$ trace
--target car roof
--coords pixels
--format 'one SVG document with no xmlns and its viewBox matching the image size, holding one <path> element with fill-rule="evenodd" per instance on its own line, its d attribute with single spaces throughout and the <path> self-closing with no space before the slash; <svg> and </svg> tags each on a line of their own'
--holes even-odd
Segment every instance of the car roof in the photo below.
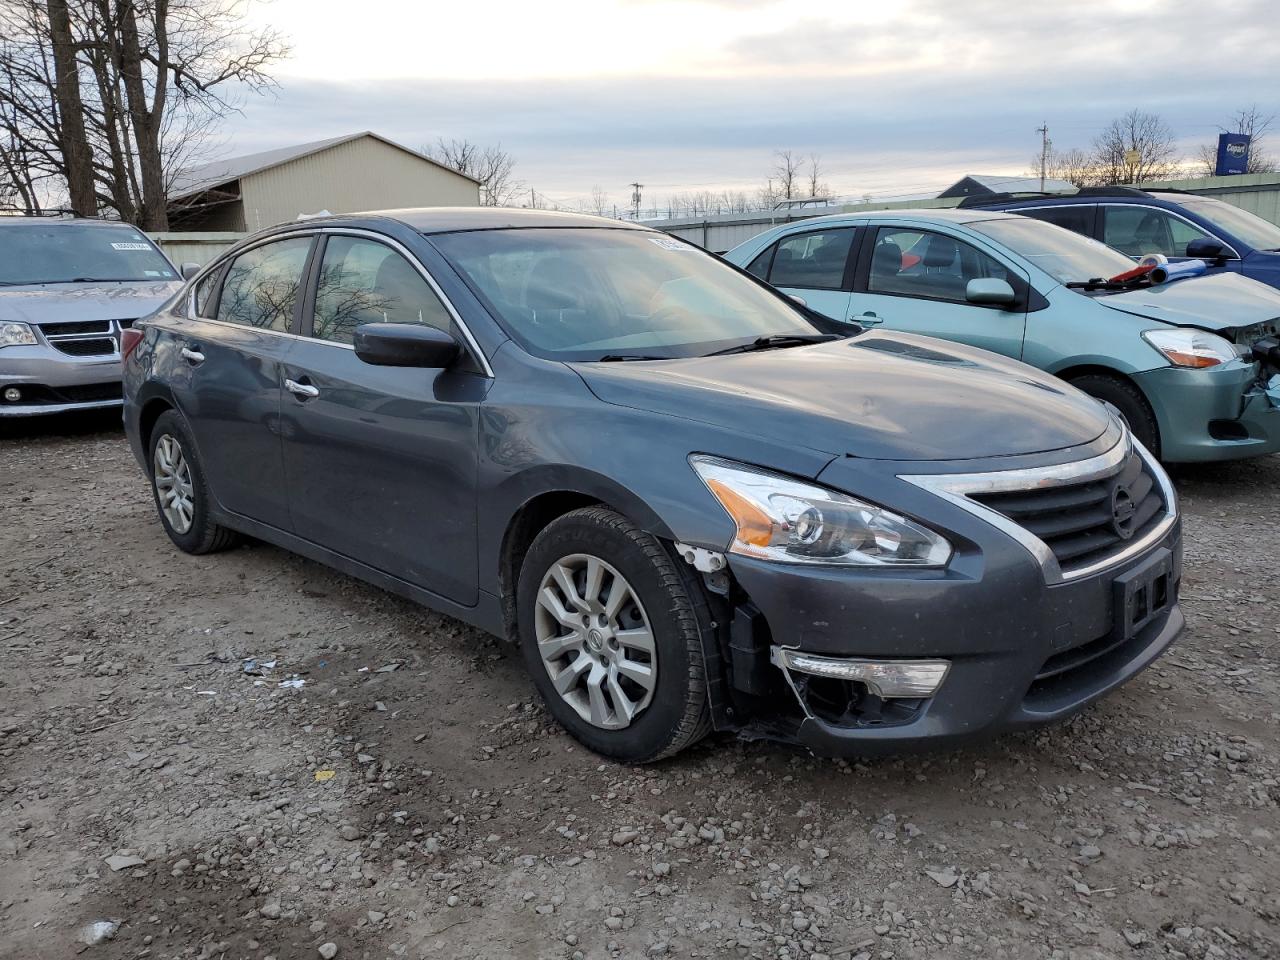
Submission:
<svg viewBox="0 0 1280 960">
<path fill-rule="evenodd" d="M 124 227 L 141 230 L 134 225 L 123 221 L 91 218 L 18 215 L 2 215 L 0 219 L 0 227 L 49 226 L 69 225 L 97 227 Z"/>
<path fill-rule="evenodd" d="M 425 207 L 369 211 L 347 214 L 331 218 L 313 218 L 300 222 L 306 225 L 333 219 L 383 218 L 395 220 L 420 233 L 427 234 L 462 231 L 549 227 L 580 227 L 618 229 L 651 230 L 638 224 L 601 217 L 558 211 L 500 207 Z"/>
<path fill-rule="evenodd" d="M 894 209 L 844 213 L 800 220 L 787 224 L 787 228 L 803 228 L 822 223 L 849 223 L 858 221 L 903 220 L 965 224 L 996 219 L 1017 219 L 1017 215 L 988 209 L 926 208 Z"/>
</svg>

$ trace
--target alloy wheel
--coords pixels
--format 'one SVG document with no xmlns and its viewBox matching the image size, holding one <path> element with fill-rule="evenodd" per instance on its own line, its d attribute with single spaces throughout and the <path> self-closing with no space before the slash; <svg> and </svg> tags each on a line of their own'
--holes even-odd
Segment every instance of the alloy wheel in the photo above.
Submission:
<svg viewBox="0 0 1280 960">
<path fill-rule="evenodd" d="M 636 592 L 618 570 L 600 558 L 585 554 L 573 554 L 556 561 L 544 575 L 538 589 L 535 612 L 535 634 L 539 653 L 557 694 L 585 721 L 601 729 L 616 730 L 628 727 L 651 701 L 656 685 L 658 664 L 651 625 Z"/>
<path fill-rule="evenodd" d="M 191 529 L 194 519 L 194 490 L 189 463 L 186 459 L 180 443 L 174 436 L 165 433 L 156 443 L 153 456 L 153 477 L 160 508 L 170 527 L 178 534 L 185 534 Z"/>
</svg>

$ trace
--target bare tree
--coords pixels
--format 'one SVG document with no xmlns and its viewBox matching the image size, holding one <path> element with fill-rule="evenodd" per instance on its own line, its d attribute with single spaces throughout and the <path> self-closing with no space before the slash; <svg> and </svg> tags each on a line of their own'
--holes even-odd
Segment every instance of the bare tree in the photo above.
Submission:
<svg viewBox="0 0 1280 960">
<path fill-rule="evenodd" d="M 590 202 L 590 210 L 597 216 L 607 216 L 609 208 L 609 195 L 601 186 L 597 185 L 592 187 Z"/>
<path fill-rule="evenodd" d="M 166 189 L 180 163 L 200 146 L 221 117 L 236 109 L 238 90 L 260 91 L 272 84 L 265 71 L 288 50 L 274 30 L 252 33 L 245 29 L 245 0 L 0 0 L 0 114 L 6 135 L 17 138 L 21 153 L 35 162 L 42 175 L 56 176 L 77 212 L 91 215 L 104 209 L 150 230 L 164 230 L 168 226 Z M 89 198 L 86 194 L 86 164 L 89 171 Z"/>
<path fill-rule="evenodd" d="M 797 196 L 799 189 L 799 184 L 803 162 L 790 150 L 780 150 L 775 153 L 772 172 L 773 180 L 777 186 L 777 195 L 780 200 L 790 200 Z"/>
<path fill-rule="evenodd" d="M 823 175 L 820 155 L 812 152 L 809 157 L 809 169 L 807 177 L 808 197 L 813 198 L 828 198 L 831 194 L 829 186 L 821 180 Z"/>
<path fill-rule="evenodd" d="M 442 137 L 433 145 L 423 147 L 422 152 L 438 162 L 480 182 L 480 203 L 485 206 L 509 206 L 526 188 L 524 183 L 514 178 L 515 159 L 498 144 L 484 147 L 464 139 L 447 140 Z"/>
<path fill-rule="evenodd" d="M 1169 126 L 1159 115 L 1134 109 L 1112 121 L 1093 141 L 1093 160 L 1103 184 L 1140 183 L 1145 181 L 1168 179 L 1177 175 L 1179 168 L 1176 142 Z"/>
<path fill-rule="evenodd" d="M 1072 183 L 1079 188 L 1102 185 L 1106 182 L 1105 174 L 1098 166 L 1092 154 L 1078 147 L 1065 150 L 1051 150 L 1047 156 L 1045 171 L 1047 177 Z M 1038 179 L 1041 158 L 1038 152 L 1032 158 L 1027 175 Z"/>
<path fill-rule="evenodd" d="M 1271 173 L 1280 169 L 1280 164 L 1275 157 L 1267 152 L 1264 145 L 1266 136 L 1277 120 L 1276 114 L 1264 114 L 1256 104 L 1236 110 L 1226 124 L 1219 129 L 1224 133 L 1238 133 L 1250 136 L 1251 140 L 1245 173 Z M 1198 153 L 1198 159 L 1205 176 L 1215 175 L 1217 168 L 1217 143 L 1200 146 Z"/>
</svg>

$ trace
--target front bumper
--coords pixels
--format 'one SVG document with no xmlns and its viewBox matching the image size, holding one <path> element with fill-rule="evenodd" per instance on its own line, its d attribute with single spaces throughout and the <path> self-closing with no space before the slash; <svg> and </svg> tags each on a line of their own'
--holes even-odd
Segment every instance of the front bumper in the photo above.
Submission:
<svg viewBox="0 0 1280 960">
<path fill-rule="evenodd" d="M 798 742 L 823 755 L 869 755 L 956 744 L 1062 720 L 1133 678 L 1174 642 L 1186 625 L 1176 597 L 1182 570 L 1181 525 L 1176 520 L 1140 552 L 1094 573 L 1051 582 L 1040 560 L 1021 543 L 971 513 L 918 490 L 902 489 L 890 502 L 948 536 L 957 552 L 947 570 L 907 571 L 800 568 L 729 555 L 729 566 L 735 581 L 766 623 L 774 685 L 760 722 L 744 725 L 743 734 Z M 807 676 L 780 667 L 779 648 L 819 657 L 899 661 L 945 661 L 950 665 L 933 695 L 912 699 L 855 698 L 846 712 L 828 709 L 834 699 Z M 1135 629 L 1123 626 L 1125 585 L 1150 570 L 1162 571 L 1164 595 Z M 835 463 L 820 479 L 840 489 L 866 489 L 850 475 L 856 468 L 847 461 Z"/>
<path fill-rule="evenodd" d="M 1161 459 L 1167 462 L 1196 462 L 1242 459 L 1280 451 L 1280 407 L 1268 398 L 1259 379 L 1259 365 L 1253 362 L 1235 361 L 1202 370 L 1164 367 L 1136 374 L 1134 378 L 1151 404 L 1160 428 L 1161 440 Z"/>
<path fill-rule="evenodd" d="M 119 355 L 79 357 L 69 355 L 43 343 L 30 346 L 11 346 L 0 349 L 0 417 L 18 417 L 121 406 L 121 365 Z M 24 396 L 16 402 L 3 400 L 3 391 L 9 387 L 17 387 Z"/>
</svg>

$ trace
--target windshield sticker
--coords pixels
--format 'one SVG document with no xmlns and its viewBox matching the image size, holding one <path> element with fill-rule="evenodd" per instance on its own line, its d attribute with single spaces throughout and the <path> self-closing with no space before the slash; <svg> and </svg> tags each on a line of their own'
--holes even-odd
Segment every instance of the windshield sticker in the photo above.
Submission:
<svg viewBox="0 0 1280 960">
<path fill-rule="evenodd" d="M 664 237 L 651 237 L 647 238 L 652 243 L 667 250 L 684 251 L 692 250 L 697 248 L 670 237 L 662 236 Z"/>
<path fill-rule="evenodd" d="M 111 247 L 116 250 L 149 250 L 150 246 L 146 243 L 140 242 L 112 242 Z"/>
</svg>

